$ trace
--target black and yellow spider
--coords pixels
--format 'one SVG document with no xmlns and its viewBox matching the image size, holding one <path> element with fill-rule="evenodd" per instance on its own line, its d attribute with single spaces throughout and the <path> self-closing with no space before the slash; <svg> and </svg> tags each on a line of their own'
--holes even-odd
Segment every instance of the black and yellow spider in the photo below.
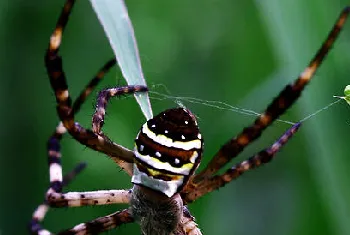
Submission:
<svg viewBox="0 0 350 235">
<path fill-rule="evenodd" d="M 48 153 L 50 168 L 50 185 L 44 201 L 35 211 L 30 225 L 31 234 L 52 234 L 47 230 L 41 227 L 40 223 L 44 218 L 49 207 L 73 207 L 91 205 L 101 205 L 122 203 L 130 205 L 125 209 L 89 222 L 80 224 L 70 229 L 63 231 L 57 234 L 96 234 L 113 229 L 122 224 L 136 222 L 140 224 L 142 234 L 149 235 L 161 234 L 192 235 L 202 234 L 186 206 L 200 197 L 225 185 L 247 171 L 270 161 L 276 153 L 293 135 L 299 128 L 301 124 L 297 123 L 288 130 L 272 145 L 256 154 L 250 158 L 231 167 L 222 174 L 216 173 L 240 153 L 250 143 L 259 137 L 264 130 L 296 101 L 304 88 L 309 82 L 336 39 L 350 11 L 350 7 L 345 8 L 324 43 L 308 66 L 293 83 L 286 86 L 261 115 L 257 117 L 252 125 L 244 128 L 242 132 L 224 144 L 202 171 L 197 174 L 194 173 L 200 163 L 202 156 L 203 140 L 195 117 L 190 110 L 183 108 L 175 108 L 164 111 L 145 123 L 136 137 L 134 151 L 127 149 L 115 143 L 102 133 L 102 129 L 106 106 L 111 97 L 138 92 L 148 92 L 148 87 L 140 85 L 117 87 L 103 90 L 98 94 L 96 110 L 92 120 L 92 130 L 83 128 L 75 119 L 75 115 L 88 96 L 110 68 L 115 65 L 115 60 L 109 61 L 90 82 L 73 104 L 69 94 L 66 79 L 62 66 L 62 60 L 58 53 L 61 42 L 62 34 L 75 1 L 67 0 L 51 38 L 45 57 L 46 65 L 52 87 L 56 95 L 58 117 L 62 120 L 48 142 Z M 132 177 L 133 188 L 126 190 L 104 190 L 89 192 L 62 193 L 62 188 L 70 181 L 84 168 L 83 164 L 78 165 L 72 172 L 63 177 L 61 165 L 60 140 L 66 131 L 81 143 L 97 151 L 104 153 L 114 160 L 120 167 Z"/>
</svg>

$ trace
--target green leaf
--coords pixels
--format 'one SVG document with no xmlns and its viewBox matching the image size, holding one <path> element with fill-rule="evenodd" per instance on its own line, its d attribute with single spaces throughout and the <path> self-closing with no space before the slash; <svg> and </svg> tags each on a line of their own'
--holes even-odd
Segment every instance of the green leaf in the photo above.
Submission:
<svg viewBox="0 0 350 235">
<path fill-rule="evenodd" d="M 108 38 L 117 60 L 119 66 L 125 79 L 129 85 L 147 85 L 143 75 L 140 59 L 132 24 L 128 15 L 127 8 L 122 0 L 90 0 L 94 10 L 97 14 L 98 18 L 101 23 Z M 148 121 L 153 116 L 148 93 L 137 93 L 135 97 L 143 112 Z"/>
</svg>

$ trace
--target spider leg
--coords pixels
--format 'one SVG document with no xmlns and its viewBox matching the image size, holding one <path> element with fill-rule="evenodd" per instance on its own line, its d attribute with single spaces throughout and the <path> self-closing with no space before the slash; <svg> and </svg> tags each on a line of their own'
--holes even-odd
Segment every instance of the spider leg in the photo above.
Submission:
<svg viewBox="0 0 350 235">
<path fill-rule="evenodd" d="M 182 231 L 175 235 L 202 235 L 202 234 L 196 222 L 195 223 L 195 218 L 192 216 L 190 212 L 186 206 L 184 206 L 183 209 L 183 215 L 180 222 L 180 230 Z"/>
<path fill-rule="evenodd" d="M 131 194 L 131 190 L 102 190 L 90 192 L 70 192 L 64 194 L 60 193 L 63 187 L 69 183 L 78 173 L 82 171 L 86 165 L 84 164 L 79 164 L 73 171 L 68 174 L 64 176 L 62 180 L 56 180 L 63 177 L 50 177 L 50 187 L 46 194 L 46 198 L 42 204 L 38 206 L 33 214 L 29 229 L 32 234 L 44 235 L 45 234 L 51 234 L 50 232 L 42 228 L 40 224 L 43 220 L 50 207 L 75 207 L 91 205 L 101 205 L 114 204 L 129 203 Z M 56 170 L 56 173 L 63 173 L 60 167 L 50 167 L 50 173 L 54 172 L 52 169 Z M 53 182 L 52 179 L 56 179 Z M 57 156 L 57 152 L 55 155 Z"/>
<path fill-rule="evenodd" d="M 75 122 L 74 117 L 74 113 L 69 94 L 65 75 L 62 66 L 62 59 L 58 54 L 59 49 L 61 42 L 63 31 L 67 23 L 70 13 L 75 2 L 74 0 L 67 0 L 59 18 L 50 40 L 49 46 L 46 52 L 45 59 L 46 68 L 49 75 L 51 86 L 55 93 L 56 98 L 58 115 L 64 126 L 73 137 L 81 143 L 97 151 L 102 152 L 112 157 L 128 162 L 132 162 L 134 153 L 126 148 L 113 142 L 105 136 L 94 133 L 90 130 L 83 127 L 78 123 Z"/>
<path fill-rule="evenodd" d="M 251 126 L 244 128 L 242 132 L 239 135 L 225 143 L 210 161 L 206 168 L 193 178 L 193 183 L 197 183 L 204 179 L 213 175 L 226 164 L 235 157 L 250 143 L 255 140 L 261 135 L 262 131 L 266 128 L 283 113 L 297 100 L 305 86 L 307 85 L 315 73 L 317 69 L 322 62 L 324 60 L 339 34 L 348 16 L 350 9 L 350 7 L 344 8 L 325 41 L 307 67 L 294 82 L 286 86 L 282 91 L 270 104 L 267 108 L 254 122 Z"/>
<path fill-rule="evenodd" d="M 84 192 L 77 192 L 59 193 L 49 190 L 46 195 L 47 199 L 47 202 L 50 207 L 57 207 L 55 208 L 64 207 L 76 207 L 92 205 L 98 205 L 119 204 L 129 204 L 131 195 L 131 190 L 103 190 Z"/>
<path fill-rule="evenodd" d="M 130 223 L 134 222 L 134 219 L 129 209 L 124 209 L 124 210 L 116 212 L 106 216 L 102 217 L 100 217 L 89 222 L 79 224 L 72 228 L 64 231 L 59 232 L 58 235 L 77 235 L 94 234 L 98 234 L 115 228 L 123 224 Z"/>
<path fill-rule="evenodd" d="M 112 67 L 116 65 L 116 59 L 111 59 L 101 68 L 95 76 L 85 87 L 85 88 L 80 94 L 73 104 L 71 112 L 75 114 L 80 110 L 81 105 L 85 102 L 86 98 L 90 95 L 93 90 L 104 77 L 104 76 Z M 133 168 L 132 164 L 122 160 L 118 157 L 117 157 L 110 155 L 109 157 L 123 169 L 127 174 L 131 176 Z M 129 155 L 132 155 L 131 151 L 130 151 Z"/>
<path fill-rule="evenodd" d="M 106 111 L 106 107 L 110 98 L 121 95 L 126 94 L 138 92 L 142 92 L 147 91 L 147 87 L 143 86 L 134 85 L 132 86 L 128 86 L 111 88 L 100 91 L 98 95 L 96 109 L 92 119 L 92 129 L 94 133 L 98 134 L 102 134 L 101 129 L 104 123 L 104 118 Z"/>
<path fill-rule="evenodd" d="M 29 225 L 29 229 L 32 234 L 38 234 L 42 235 L 51 233 L 44 232 L 47 230 L 42 229 L 40 225 L 40 223 L 44 218 L 50 207 L 47 200 L 44 200 L 44 202 L 38 206 L 36 210 L 34 211 L 31 222 Z M 63 186 L 68 184 L 70 181 L 74 179 L 76 175 L 80 173 L 85 167 L 87 165 L 83 164 L 78 164 L 75 168 L 74 170 L 69 173 L 59 181 L 56 181 L 59 183 L 52 183 L 51 178 L 50 176 L 50 187 L 48 191 L 55 191 L 55 189 L 61 190 Z"/>
<path fill-rule="evenodd" d="M 80 109 L 82 104 L 84 103 L 86 99 L 96 87 L 99 83 L 105 76 L 105 75 L 112 67 L 116 65 L 116 59 L 113 58 L 108 61 L 107 62 L 97 73 L 85 87 L 83 91 L 80 93 L 78 97 L 73 104 L 72 108 L 72 112 L 76 114 Z"/>
<path fill-rule="evenodd" d="M 90 192 L 71 192 L 63 194 L 55 192 L 50 188 L 46 194 L 46 200 L 40 205 L 37 208 L 33 214 L 32 219 L 30 225 L 30 232 L 33 234 L 42 234 L 42 231 L 47 231 L 42 228 L 40 224 L 43 220 L 50 207 L 76 207 L 92 205 L 124 204 L 128 204 L 130 200 L 131 194 L 131 190 L 102 190 Z"/>
<path fill-rule="evenodd" d="M 62 180 L 62 174 L 60 146 L 60 141 L 63 135 L 68 130 L 63 126 L 62 122 L 60 122 L 52 136 L 49 138 L 48 145 L 48 159 L 50 171 L 50 187 L 54 189 L 52 193 L 62 192 L 62 184 L 66 184 Z M 115 59 L 112 59 L 105 64 L 99 71 L 95 77 L 87 84 L 85 88 L 80 94 L 73 104 L 72 112 L 77 113 L 80 109 L 81 106 L 89 95 L 90 95 L 92 91 L 103 78 L 105 73 L 115 64 Z M 73 177 L 72 172 L 64 177 L 69 177 L 71 178 Z M 126 169 L 131 172 L 132 169 Z"/>
<path fill-rule="evenodd" d="M 50 172 L 50 181 L 51 187 L 55 188 L 55 192 L 61 192 L 62 188 L 62 175 L 60 147 L 59 143 L 63 136 L 67 131 L 61 121 L 56 128 L 55 132 L 50 136 L 48 143 L 48 156 Z M 115 59 L 112 59 L 105 64 L 99 71 L 95 77 L 87 84 L 85 88 L 74 102 L 72 108 L 72 112 L 76 113 L 80 110 L 81 106 L 92 91 L 98 84 L 103 78 L 105 74 L 115 63 Z M 116 161 L 119 166 L 123 168 L 130 176 L 132 173 L 132 164 L 121 161 L 119 158 L 111 158 Z"/>
<path fill-rule="evenodd" d="M 91 93 L 98 84 L 104 77 L 107 72 L 114 66 L 116 65 L 116 59 L 113 58 L 108 61 L 98 72 L 93 78 L 85 87 L 73 104 L 71 112 L 75 114 L 79 111 L 81 106 L 85 101 L 86 99 Z M 120 158 L 113 156 L 108 156 L 116 163 L 129 175 L 131 176 L 132 174 L 132 164 L 122 160 Z M 132 154 L 131 152 L 130 150 L 130 154 Z"/>
<path fill-rule="evenodd" d="M 202 181 L 194 188 L 190 189 L 185 189 L 182 197 L 187 204 L 210 192 L 221 187 L 242 175 L 245 172 L 258 167 L 263 164 L 270 162 L 278 151 L 282 148 L 282 146 L 288 142 L 293 135 L 297 132 L 301 125 L 301 123 L 297 123 L 285 132 L 274 144 L 251 157 L 246 160 L 239 163 L 235 165 L 231 168 L 227 170 L 224 174 L 220 175 L 216 175 Z"/>
<path fill-rule="evenodd" d="M 134 219 L 130 213 L 129 209 L 124 209 L 124 210 L 116 212 L 106 216 L 97 218 L 89 222 L 79 224 L 70 229 L 59 232 L 58 235 L 78 235 L 97 234 L 113 229 L 123 224 L 134 222 Z M 39 235 L 52 235 L 54 234 L 45 229 L 41 228 L 40 224 L 37 223 L 35 226 L 37 230 L 32 232 L 32 234 Z"/>
<path fill-rule="evenodd" d="M 98 72 L 89 83 L 85 86 L 84 90 L 80 93 L 78 97 L 73 104 L 71 112 L 75 114 L 79 111 L 81 106 L 85 101 L 86 99 L 91 93 L 98 84 L 104 77 L 107 72 L 114 66 L 116 65 L 116 59 L 113 58 L 108 61 Z M 123 169 L 127 174 L 131 176 L 132 174 L 132 164 L 122 160 L 118 157 L 112 156 L 108 156 Z M 130 150 L 130 155 L 132 154 Z"/>
<path fill-rule="evenodd" d="M 55 192 L 61 192 L 62 188 L 62 171 L 60 157 L 61 159 L 60 148 L 60 141 L 62 137 L 67 131 L 63 125 L 61 121 L 56 128 L 55 132 L 50 136 L 48 143 L 48 157 L 50 172 L 50 181 L 51 187 L 55 188 Z M 90 95 L 92 91 L 98 84 L 103 78 L 106 72 L 108 72 L 111 67 L 115 64 L 115 59 L 112 59 L 105 64 L 99 71 L 95 77 L 86 85 L 84 90 L 80 94 L 73 104 L 72 111 L 73 113 L 77 113 L 80 110 L 81 106 L 89 95 Z M 124 167 L 131 168 L 125 164 L 131 164 L 127 163 L 121 163 Z M 126 171 L 131 173 L 132 169 L 128 169 Z"/>
</svg>

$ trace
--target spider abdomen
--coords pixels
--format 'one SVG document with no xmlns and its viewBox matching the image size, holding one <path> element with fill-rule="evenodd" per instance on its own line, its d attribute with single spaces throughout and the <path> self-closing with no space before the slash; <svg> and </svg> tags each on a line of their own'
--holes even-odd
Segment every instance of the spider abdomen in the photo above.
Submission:
<svg viewBox="0 0 350 235">
<path fill-rule="evenodd" d="M 181 190 L 199 164 L 201 156 L 203 143 L 199 130 L 195 116 L 189 110 L 181 108 L 176 108 L 167 110 L 159 114 L 152 119 L 148 120 L 142 127 L 135 141 L 135 147 L 134 152 L 135 156 L 134 173 L 132 179 L 133 183 L 147 187 L 162 193 L 170 197 Z"/>
</svg>

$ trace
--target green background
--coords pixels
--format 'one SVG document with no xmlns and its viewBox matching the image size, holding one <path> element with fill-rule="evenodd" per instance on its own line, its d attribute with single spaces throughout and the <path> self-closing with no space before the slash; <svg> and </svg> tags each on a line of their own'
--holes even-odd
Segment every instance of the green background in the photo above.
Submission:
<svg viewBox="0 0 350 235">
<path fill-rule="evenodd" d="M 261 112 L 282 87 L 302 71 L 321 44 L 341 10 L 348 2 L 344 0 L 264 0 L 248 1 L 220 0 L 182 1 L 127 1 L 130 16 L 134 25 L 144 72 L 149 85 L 164 84 L 175 96 L 189 96 L 207 100 L 216 100 Z M 350 160 L 349 156 L 350 110 L 346 103 L 342 102 L 306 121 L 296 136 L 270 164 L 246 174 L 238 180 L 194 202 L 190 208 L 204 234 L 268 235 L 281 234 L 326 234 L 339 235 L 350 234 Z M 64 1 L 37 1 L 15 0 L 11 1 L 0 1 L 0 94 L 1 120 L 0 205 L 0 234 L 26 234 L 26 226 L 34 209 L 43 199 L 48 183 L 48 172 L 46 154 L 46 142 L 58 121 L 55 112 L 55 99 L 50 88 L 43 61 L 43 57 L 51 33 Z M 101 65 L 113 55 L 106 38 L 88 1 L 78 1 L 65 35 L 61 52 L 63 56 L 71 94 L 75 97 Z M 295 122 L 334 101 L 333 95 L 342 95 L 343 89 L 350 81 L 350 23 L 349 21 L 334 48 L 299 101 L 282 119 Z M 66 172 L 79 162 L 86 161 L 89 167 L 66 189 L 73 191 L 131 188 L 130 179 L 111 160 L 82 146 L 68 136 L 63 141 L 63 165 Z M 202 168 L 223 143 L 253 121 L 253 117 L 201 105 L 182 102 L 199 117 L 199 123 L 206 142 Z M 104 130 L 114 141 L 131 148 L 138 129 L 145 120 L 134 100 L 130 98 L 111 101 Z M 113 212 L 124 207 L 112 206 L 50 210 L 44 223 L 45 227 L 55 231 Z M 237 161 L 244 159 L 270 144 L 288 128 L 289 124 L 275 123 L 261 138 L 244 152 Z M 95 97 L 91 97 L 77 117 L 84 126 L 90 126 Z M 124 83 L 118 70 L 114 70 L 103 82 L 99 89 Z M 152 100 L 153 109 L 155 113 L 177 105 L 171 100 Z M 112 234 L 139 234 L 138 225 L 125 225 Z M 154 91 L 165 93 L 164 89 L 157 87 Z"/>
</svg>

